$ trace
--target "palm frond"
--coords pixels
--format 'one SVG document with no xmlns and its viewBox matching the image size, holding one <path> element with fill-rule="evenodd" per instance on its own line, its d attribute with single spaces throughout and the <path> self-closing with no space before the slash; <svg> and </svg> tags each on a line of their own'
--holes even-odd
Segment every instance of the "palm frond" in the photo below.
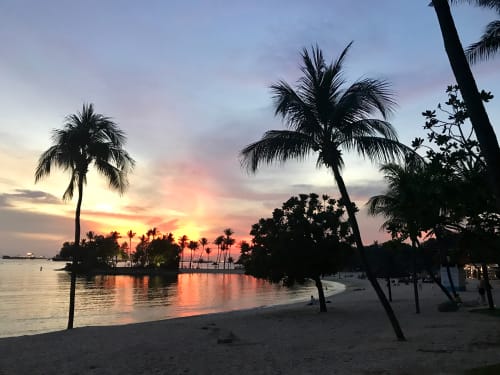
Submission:
<svg viewBox="0 0 500 375">
<path fill-rule="evenodd" d="M 372 216 L 382 215 L 388 217 L 388 210 L 385 208 L 392 206 L 394 202 L 393 198 L 388 195 L 377 195 L 371 197 L 366 204 L 368 214 Z"/>
<path fill-rule="evenodd" d="M 488 24 L 484 33 L 479 41 L 468 46 L 465 52 L 466 56 L 470 63 L 474 64 L 479 60 L 487 60 L 499 51 L 500 45 L 500 20 L 496 20 Z"/>
<path fill-rule="evenodd" d="M 380 137 L 390 139 L 395 141 L 398 139 L 396 130 L 394 128 L 391 124 L 383 120 L 373 119 L 364 119 L 350 123 L 345 124 L 337 134 L 337 139 L 342 143 L 344 139 L 349 140 L 358 137 Z"/>
<path fill-rule="evenodd" d="M 44 177 L 50 175 L 52 165 L 57 156 L 59 149 L 56 144 L 44 152 L 42 154 L 39 159 L 37 167 L 35 173 L 35 183 L 42 179 Z"/>
<path fill-rule="evenodd" d="M 390 88 L 389 83 L 383 80 L 365 78 L 354 83 L 349 87 L 345 91 L 339 99 L 337 106 L 337 112 L 336 117 L 341 118 L 346 122 L 355 122 L 377 113 L 380 113 L 384 119 L 387 119 L 394 109 L 396 105 L 394 98 L 394 94 Z"/>
<path fill-rule="evenodd" d="M 93 104 L 83 104 L 82 110 L 76 114 L 66 116 L 63 128 L 54 130 L 52 134 L 53 145 L 41 155 L 35 173 L 35 182 L 48 175 L 49 175 L 53 166 L 71 171 L 71 180 L 62 198 L 71 199 L 80 177 L 85 184 L 89 165 L 94 162 L 99 172 L 105 176 L 112 187 L 123 193 L 126 182 L 126 174 L 131 171 L 135 164 L 134 160 L 130 156 L 122 147 L 125 142 L 125 135 L 110 118 L 94 112 Z"/>
<path fill-rule="evenodd" d="M 500 0 L 451 0 L 452 5 L 453 4 L 460 3 L 467 3 L 471 5 L 488 8 L 492 9 L 499 13 L 500 13 Z"/>
<path fill-rule="evenodd" d="M 281 81 L 277 84 L 271 86 L 274 102 L 276 115 L 280 115 L 285 121 L 288 128 L 306 133 L 314 133 L 320 131 L 321 128 L 314 113 L 314 109 L 310 107 L 310 105 L 304 102 L 300 95 L 289 85 L 285 82 Z"/>
<path fill-rule="evenodd" d="M 251 172 L 255 172 L 260 164 L 271 164 L 276 161 L 279 162 L 284 162 L 290 159 L 303 159 L 317 147 L 313 139 L 309 136 L 300 132 L 284 130 L 272 130 L 265 133 L 262 139 L 247 146 L 240 152 L 241 165 Z"/>
<path fill-rule="evenodd" d="M 381 162 L 386 163 L 396 161 L 404 161 L 406 154 L 413 151 L 407 146 L 395 140 L 381 137 L 365 136 L 359 136 L 349 139 L 345 139 L 342 145 L 345 149 L 350 151 L 354 150 L 363 157 L 369 159 L 373 162 Z"/>
<path fill-rule="evenodd" d="M 112 164 L 104 160 L 100 159 L 96 159 L 94 162 L 96 168 L 101 175 L 105 176 L 108 182 L 109 187 L 117 191 L 121 194 L 123 193 L 128 185 L 127 175 L 123 171 Z"/>
<path fill-rule="evenodd" d="M 71 200 L 74 194 L 75 187 L 78 185 L 78 174 L 76 170 L 73 170 L 70 181 L 66 190 L 64 194 L 63 195 L 63 200 L 66 201 Z"/>
</svg>

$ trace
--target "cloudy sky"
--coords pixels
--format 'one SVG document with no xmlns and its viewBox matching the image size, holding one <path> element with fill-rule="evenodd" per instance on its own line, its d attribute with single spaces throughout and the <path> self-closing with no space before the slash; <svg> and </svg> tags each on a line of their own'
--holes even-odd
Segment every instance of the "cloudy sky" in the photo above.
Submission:
<svg viewBox="0 0 500 375">
<path fill-rule="evenodd" d="M 316 169 L 313 160 L 263 168 L 254 176 L 240 168 L 238 153 L 245 145 L 259 139 L 266 130 L 283 128 L 280 118 L 274 117 L 269 86 L 282 78 L 293 84 L 299 77 L 300 50 L 318 44 L 329 61 L 334 60 L 350 41 L 354 41 L 345 64 L 348 82 L 361 77 L 383 78 L 391 82 L 399 105 L 391 120 L 404 143 L 424 134 L 422 112 L 445 100 L 444 88 L 454 81 L 443 47 L 435 13 L 426 0 L 372 0 L 172 1 L 69 1 L 1 0 L 0 5 L 0 154 L 0 255 L 34 252 L 38 255 L 54 256 L 64 241 L 72 239 L 75 202 L 61 201 L 70 176 L 55 169 L 50 177 L 34 185 L 34 172 L 39 155 L 51 145 L 51 130 L 62 126 L 65 115 L 79 111 L 84 103 L 94 103 L 96 111 L 112 117 L 129 137 L 125 147 L 138 163 L 130 179 L 130 187 L 123 196 L 109 190 L 104 179 L 90 172 L 83 201 L 82 230 L 108 233 L 115 229 L 124 235 L 129 228 L 140 234 L 155 226 L 163 233 L 173 232 L 176 237 L 186 234 L 193 240 L 205 236 L 211 241 L 229 226 L 238 240 L 247 238 L 251 225 L 269 214 L 293 194 L 313 192 L 339 196 L 330 172 Z M 361 208 L 369 197 L 385 190 L 376 166 L 355 156 L 347 158 L 344 176 L 354 199 Z M 478 39 L 487 23 L 496 17 L 494 12 L 461 5 L 452 9 L 464 46 Z M 479 87 L 500 95 L 499 58 L 473 67 Z M 388 238 L 378 229 L 381 221 L 368 218 L 362 209 L 359 216 L 365 243 Z M 494 125 L 500 117 L 496 98 L 487 108 Z"/>
</svg>

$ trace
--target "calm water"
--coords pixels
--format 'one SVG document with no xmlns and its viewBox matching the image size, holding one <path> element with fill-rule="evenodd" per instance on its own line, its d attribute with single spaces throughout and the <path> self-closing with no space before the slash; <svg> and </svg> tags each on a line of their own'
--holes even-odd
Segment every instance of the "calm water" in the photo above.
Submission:
<svg viewBox="0 0 500 375">
<path fill-rule="evenodd" d="M 169 277 L 96 276 L 89 278 L 78 278 L 76 290 L 75 327 L 101 325 L 117 325 L 242 309 L 308 300 L 311 295 L 317 296 L 316 288 L 312 283 L 290 289 L 262 281 L 246 275 L 226 274 L 199 274 L 193 273 Z M 66 329 L 68 308 L 70 278 L 68 273 L 55 270 L 64 266 L 65 262 L 51 262 L 44 260 L 0 260 L 0 337 L 17 336 Z M 328 295 L 344 289 L 341 284 L 328 282 Z"/>
</svg>

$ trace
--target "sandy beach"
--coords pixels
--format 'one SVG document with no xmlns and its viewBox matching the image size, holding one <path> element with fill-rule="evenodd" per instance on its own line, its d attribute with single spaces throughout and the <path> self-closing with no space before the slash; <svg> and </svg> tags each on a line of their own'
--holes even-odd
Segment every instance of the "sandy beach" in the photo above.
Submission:
<svg viewBox="0 0 500 375">
<path fill-rule="evenodd" d="M 317 305 L 309 306 L 306 302 L 287 305 L 121 326 L 89 327 L 38 335 L 0 339 L 0 375 L 28 374 L 239 374 L 461 374 L 466 369 L 500 362 L 500 319 L 469 311 L 474 307 L 463 306 L 458 312 L 438 313 L 437 304 L 446 300 L 439 287 L 424 283 L 421 292 L 421 314 L 416 314 L 410 285 L 394 286 L 392 303 L 408 342 L 398 342 L 373 290 L 366 280 L 348 279 L 346 291 L 328 298 L 328 313 L 319 313 Z M 468 281 L 468 290 L 459 294 L 466 305 L 477 305 L 478 297 L 475 281 Z M 500 282 L 494 281 L 493 290 L 497 304 L 500 297 Z"/>
</svg>

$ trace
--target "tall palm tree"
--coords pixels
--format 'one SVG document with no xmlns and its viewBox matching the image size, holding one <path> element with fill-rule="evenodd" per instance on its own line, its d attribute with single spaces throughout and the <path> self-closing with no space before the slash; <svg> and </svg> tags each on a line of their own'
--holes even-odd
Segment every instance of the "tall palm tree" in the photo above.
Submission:
<svg viewBox="0 0 500 375">
<path fill-rule="evenodd" d="M 356 209 L 350 198 L 341 173 L 344 166 L 343 151 L 355 151 L 359 154 L 372 160 L 390 161 L 404 153 L 406 148 L 398 142 L 395 130 L 386 120 L 395 104 L 387 82 L 368 78 L 361 79 L 344 88 L 345 81 L 342 76 L 342 65 L 351 43 L 343 51 L 334 63 L 326 64 L 320 47 L 312 48 L 312 57 L 305 48 L 302 53 L 303 65 L 301 69 L 303 74 L 294 90 L 287 82 L 281 81 L 271 86 L 275 102 L 275 113 L 285 120 L 288 130 L 271 130 L 266 132 L 262 139 L 245 147 L 241 152 L 242 162 L 250 171 L 255 172 L 261 163 L 285 162 L 290 159 L 303 159 L 311 153 L 318 153 L 317 166 L 324 165 L 332 171 L 347 210 L 355 241 L 366 269 L 367 275 L 384 307 L 399 340 L 405 340 L 397 319 L 379 284 L 367 262 L 359 228 L 355 215 Z M 385 120 L 371 118 L 372 113 L 379 113 Z"/>
<path fill-rule="evenodd" d="M 208 264 L 210 263 L 210 255 L 212 251 L 210 247 L 206 247 L 205 250 L 206 255 L 207 253 L 207 267 L 205 268 L 208 268 Z"/>
<path fill-rule="evenodd" d="M 130 229 L 127 233 L 127 237 L 129 238 L 129 252 L 130 266 L 132 266 L 132 255 L 131 257 L 132 251 L 132 239 L 135 237 L 136 233 L 131 230 Z"/>
<path fill-rule="evenodd" d="M 234 233 L 234 232 L 231 228 L 228 228 L 224 229 L 224 236 L 225 234 L 224 240 L 224 244 L 223 248 L 226 252 L 224 254 L 224 258 L 223 269 L 225 269 L 227 257 L 233 244 L 235 243 L 235 239 L 231 237 Z"/>
<path fill-rule="evenodd" d="M 196 241 L 189 241 L 188 247 L 191 251 L 189 266 L 189 270 L 190 269 L 192 268 L 193 254 L 199 247 L 199 243 Z"/>
<path fill-rule="evenodd" d="M 202 250 L 201 254 L 200 259 L 203 260 L 203 255 L 205 251 L 205 247 L 208 243 L 208 239 L 204 237 L 202 237 L 199 241 L 200 245 L 202 246 Z"/>
<path fill-rule="evenodd" d="M 178 243 L 181 249 L 181 261 L 180 259 L 181 269 L 183 265 L 183 259 L 184 249 L 187 247 L 189 239 L 188 238 L 186 235 L 183 235 L 183 236 L 179 238 Z"/>
<path fill-rule="evenodd" d="M 73 329 L 76 277 L 76 266 L 79 259 L 80 221 L 81 207 L 83 195 L 83 187 L 87 181 L 86 177 L 89 169 L 92 165 L 108 180 L 110 188 L 123 193 L 128 184 L 127 175 L 136 163 L 123 148 L 126 139 L 125 135 L 110 118 L 94 112 L 93 104 L 84 104 L 81 113 L 67 115 L 63 128 L 54 130 L 52 135 L 53 145 L 40 156 L 35 173 L 35 183 L 50 174 L 52 167 L 58 167 L 71 173 L 70 182 L 63 196 L 64 200 L 71 200 L 76 188 L 78 193 L 75 217 L 74 255 L 71 275 L 70 298 L 68 329 Z"/>
<path fill-rule="evenodd" d="M 224 236 L 220 235 L 214 241 L 214 243 L 217 247 L 217 256 L 216 258 L 217 268 L 220 261 L 220 259 L 221 249 L 224 243 Z"/>
<path fill-rule="evenodd" d="M 416 313 L 420 313 L 420 308 L 417 283 L 417 248 L 421 233 L 432 226 L 426 224 L 433 217 L 437 216 L 436 209 L 439 210 L 438 206 L 434 205 L 431 199 L 432 197 L 428 182 L 425 175 L 425 169 L 412 163 L 407 163 L 403 166 L 392 163 L 383 165 L 380 169 L 388 185 L 387 193 L 371 197 L 368 202 L 368 213 L 373 216 L 380 215 L 388 219 L 381 225 L 384 230 L 390 231 L 394 239 L 398 234 L 404 239 L 409 238 L 411 242 L 413 255 L 413 279 Z"/>
<path fill-rule="evenodd" d="M 431 4 L 436 12 L 442 35 L 446 52 L 453 72 L 467 107 L 468 114 L 482 151 L 485 157 L 486 161 L 490 184 L 497 198 L 497 208 L 500 208 L 500 149 L 495 132 L 491 124 L 476 83 L 463 49 L 451 12 L 448 0 L 432 0 Z M 498 0 L 476 0 L 475 3 L 494 3 L 498 3 Z"/>
<path fill-rule="evenodd" d="M 486 60 L 495 55 L 500 50 L 500 20 L 494 20 L 487 25 L 484 32 L 479 41 L 469 45 L 465 51 L 466 56 L 469 62 L 473 64 L 481 60 Z M 470 4 L 482 7 L 490 8 L 496 11 L 500 16 L 500 0 L 452 0 L 452 3 L 466 2 Z"/>
</svg>

